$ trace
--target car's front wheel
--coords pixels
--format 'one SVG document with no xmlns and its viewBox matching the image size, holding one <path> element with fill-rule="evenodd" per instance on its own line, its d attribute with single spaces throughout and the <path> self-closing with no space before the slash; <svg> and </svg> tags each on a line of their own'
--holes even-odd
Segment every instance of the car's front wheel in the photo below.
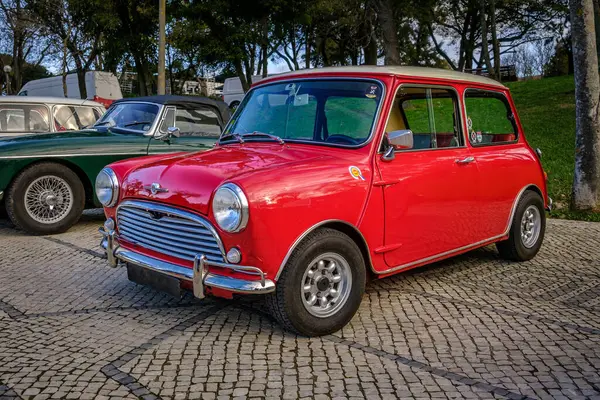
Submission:
<svg viewBox="0 0 600 400">
<path fill-rule="evenodd" d="M 517 261 L 524 261 L 532 259 L 538 252 L 541 247 L 545 233 L 546 223 L 546 216 L 544 210 L 544 204 L 542 198 L 538 193 L 528 190 L 522 196 L 517 205 L 510 230 L 508 239 L 497 243 L 496 246 L 501 256 L 506 259 Z"/>
<path fill-rule="evenodd" d="M 78 221 L 83 211 L 85 203 L 85 190 L 78 176 L 72 170 L 60 164 L 47 162 L 30 166 L 21 172 L 15 179 L 8 192 L 6 200 L 6 207 L 7 213 L 12 222 L 19 228 L 33 234 L 53 234 L 65 231 Z"/>
<path fill-rule="evenodd" d="M 351 238 L 341 232 L 330 229 L 320 229 L 308 235 L 294 252 L 286 264 L 277 282 L 276 291 L 267 297 L 267 303 L 271 313 L 284 328 L 306 336 L 317 336 L 329 334 L 340 329 L 350 321 L 358 309 L 364 292 L 366 276 L 365 264 L 360 250 Z"/>
</svg>

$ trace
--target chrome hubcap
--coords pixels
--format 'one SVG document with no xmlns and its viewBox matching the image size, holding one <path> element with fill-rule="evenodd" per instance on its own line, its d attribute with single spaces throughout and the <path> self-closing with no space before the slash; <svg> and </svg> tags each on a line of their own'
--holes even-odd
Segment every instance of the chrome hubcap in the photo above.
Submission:
<svg viewBox="0 0 600 400">
<path fill-rule="evenodd" d="M 45 224 L 50 224 L 55 223 L 61 220 L 71 211 L 73 204 L 73 193 L 66 181 L 59 177 L 50 175 L 38 178 L 31 183 L 27 188 L 25 192 L 25 207 L 29 216 L 37 222 Z"/>
<path fill-rule="evenodd" d="M 352 275 L 349 264 L 341 255 L 334 253 L 325 253 L 316 258 L 310 263 L 303 276 L 302 282 L 301 293 L 304 305 L 309 313 L 317 317 L 324 318 L 333 315 L 341 309 L 349 297 L 352 283 Z"/>
<path fill-rule="evenodd" d="M 540 234 L 541 230 L 541 217 L 539 209 L 531 204 L 525 211 L 522 218 L 521 223 L 521 240 L 523 245 L 527 248 L 531 248 L 536 244 Z"/>
</svg>

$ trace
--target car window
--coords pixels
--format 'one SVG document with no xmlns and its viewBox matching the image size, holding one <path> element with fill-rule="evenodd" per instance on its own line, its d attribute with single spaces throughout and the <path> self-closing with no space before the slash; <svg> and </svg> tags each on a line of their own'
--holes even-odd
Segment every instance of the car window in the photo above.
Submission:
<svg viewBox="0 0 600 400">
<path fill-rule="evenodd" d="M 386 130 L 387 133 L 398 130 L 408 129 L 413 132 L 413 150 L 458 147 L 463 145 L 463 138 L 461 133 L 459 108 L 457 95 L 453 90 L 431 87 L 402 87 L 398 92 L 391 113 Z"/>
<path fill-rule="evenodd" d="M 92 126 L 96 121 L 98 117 L 98 113 L 92 107 L 80 106 L 58 105 L 53 108 L 55 128 L 58 131 L 79 130 L 85 127 Z"/>
<path fill-rule="evenodd" d="M 469 89 L 465 94 L 465 105 L 467 116 L 467 125 L 469 132 L 469 140 L 473 146 L 484 145 L 495 145 L 499 144 L 512 143 L 517 140 L 517 129 L 511 109 L 506 98 L 503 94 L 495 92 Z"/>
<path fill-rule="evenodd" d="M 180 128 L 180 135 L 183 137 L 187 136 L 198 137 L 218 137 L 221 132 L 221 128 L 217 114 L 212 110 L 208 108 L 183 108 L 177 107 L 175 114 L 175 127 Z"/>
<path fill-rule="evenodd" d="M 8 104 L 0 106 L 0 132 L 19 132 L 32 133 L 49 132 L 48 109 L 44 106 L 26 105 L 10 105 Z"/>
</svg>

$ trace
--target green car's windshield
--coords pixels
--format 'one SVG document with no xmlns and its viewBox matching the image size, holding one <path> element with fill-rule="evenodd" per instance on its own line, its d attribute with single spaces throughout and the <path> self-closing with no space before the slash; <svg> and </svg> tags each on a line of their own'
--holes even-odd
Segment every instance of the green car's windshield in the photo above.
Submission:
<svg viewBox="0 0 600 400">
<path fill-rule="evenodd" d="M 130 102 L 124 102 L 113 105 L 94 125 L 95 129 L 120 128 L 130 131 L 134 131 L 142 133 L 148 131 L 152 126 L 160 110 L 159 106 L 155 104 Z"/>
<path fill-rule="evenodd" d="M 241 141 L 271 141 L 281 139 L 286 142 L 296 141 L 333 144 L 347 146 L 358 146 L 369 140 L 382 95 L 382 86 L 374 81 L 320 79 L 322 80 L 301 80 L 290 82 L 276 83 L 255 88 L 248 93 L 228 127 L 221 137 L 220 143 L 235 143 Z"/>
</svg>

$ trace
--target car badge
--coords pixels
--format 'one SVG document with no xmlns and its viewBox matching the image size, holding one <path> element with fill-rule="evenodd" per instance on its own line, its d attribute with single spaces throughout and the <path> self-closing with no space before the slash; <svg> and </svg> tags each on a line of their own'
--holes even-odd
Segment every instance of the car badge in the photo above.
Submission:
<svg viewBox="0 0 600 400">
<path fill-rule="evenodd" d="M 363 176 L 361 171 L 358 167 L 354 166 L 350 166 L 349 168 L 349 172 L 352 177 L 357 180 L 363 180 L 364 182 L 365 178 Z"/>
<path fill-rule="evenodd" d="M 152 183 L 152 184 L 148 186 L 144 186 L 144 189 L 148 191 L 153 195 L 155 195 L 158 193 L 164 193 L 168 192 L 168 189 L 164 188 L 163 189 L 159 183 Z"/>
</svg>

